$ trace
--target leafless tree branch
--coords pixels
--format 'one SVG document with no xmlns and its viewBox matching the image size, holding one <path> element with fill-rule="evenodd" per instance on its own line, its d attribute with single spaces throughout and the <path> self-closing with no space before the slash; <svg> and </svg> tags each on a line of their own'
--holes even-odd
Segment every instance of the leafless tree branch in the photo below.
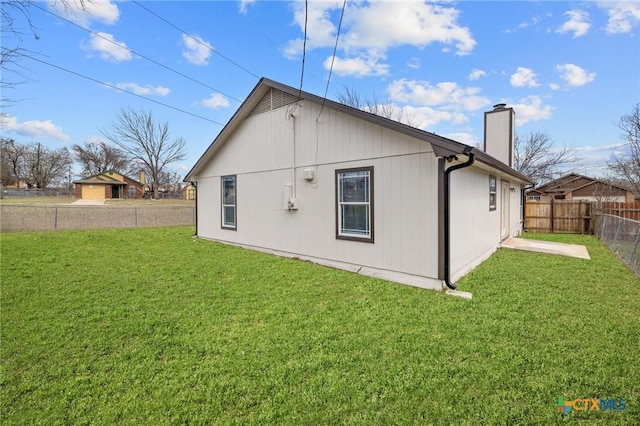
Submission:
<svg viewBox="0 0 640 426">
<path fill-rule="evenodd" d="M 162 173 L 168 165 L 182 160 L 186 157 L 185 142 L 182 138 L 171 139 L 167 121 L 161 124 L 155 122 L 151 112 L 141 112 L 123 108 L 109 129 L 101 131 L 104 136 L 130 157 L 133 162 L 141 164 L 150 176 L 150 182 L 154 191 L 154 197 L 158 198 L 158 186 L 162 179 Z"/>
</svg>

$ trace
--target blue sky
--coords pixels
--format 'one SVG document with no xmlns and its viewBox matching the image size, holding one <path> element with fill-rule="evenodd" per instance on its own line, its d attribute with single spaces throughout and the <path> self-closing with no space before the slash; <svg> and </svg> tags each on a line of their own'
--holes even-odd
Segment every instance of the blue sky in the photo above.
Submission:
<svg viewBox="0 0 640 426">
<path fill-rule="evenodd" d="M 573 146 L 582 160 L 572 166 L 576 172 L 594 176 L 603 175 L 603 165 L 611 154 L 625 149 L 615 122 L 640 101 L 640 2 L 592 1 L 437 1 L 346 1 L 335 57 L 332 61 L 343 1 L 308 1 L 303 90 L 324 96 L 331 68 L 328 98 L 333 100 L 348 87 L 364 98 L 392 104 L 424 129 L 473 145 L 483 138 L 483 113 L 502 101 L 515 108 L 517 132 L 523 136 L 536 131 L 546 132 L 558 146 Z M 36 59 L 21 58 L 21 76 L 5 72 L 4 79 L 23 82 L 2 96 L 21 100 L 2 109 L 1 133 L 22 143 L 39 142 L 55 148 L 104 138 L 99 130 L 108 128 L 122 107 L 152 112 L 157 121 L 167 121 L 173 136 L 186 140 L 187 159 L 173 168 L 184 175 L 197 160 L 262 76 L 299 88 L 301 80 L 305 14 L 305 1 L 120 1 L 94 0 L 87 13 L 62 8 L 60 1 L 37 2 L 29 8 L 36 38 L 23 17 L 10 10 L 22 31 L 20 46 Z M 2 48 L 15 48 L 18 40 L 3 33 Z"/>
</svg>

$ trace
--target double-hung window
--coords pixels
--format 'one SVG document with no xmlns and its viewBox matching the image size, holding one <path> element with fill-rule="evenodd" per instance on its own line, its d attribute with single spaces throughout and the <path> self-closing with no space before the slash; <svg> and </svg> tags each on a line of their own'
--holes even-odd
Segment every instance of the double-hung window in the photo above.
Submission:
<svg viewBox="0 0 640 426">
<path fill-rule="evenodd" d="M 494 211 L 496 210 L 497 190 L 497 181 L 495 176 L 491 175 L 489 177 L 489 209 L 490 211 Z"/>
<path fill-rule="evenodd" d="M 364 168 L 337 170 L 336 175 L 336 238 L 345 239 L 368 242 L 374 242 L 373 209 L 373 166 Z"/>
<path fill-rule="evenodd" d="M 236 183 L 237 179 L 235 175 L 225 176 L 221 177 L 222 186 L 221 191 L 222 199 L 221 201 L 222 209 L 221 213 L 222 217 L 222 228 L 231 229 L 236 229 L 237 225 L 237 201 L 236 197 L 237 191 Z"/>
</svg>

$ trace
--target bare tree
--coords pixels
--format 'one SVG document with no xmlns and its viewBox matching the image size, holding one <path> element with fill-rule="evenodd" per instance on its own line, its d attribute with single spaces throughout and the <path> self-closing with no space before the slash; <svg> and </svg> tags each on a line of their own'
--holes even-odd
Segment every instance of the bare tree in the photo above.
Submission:
<svg viewBox="0 0 640 426">
<path fill-rule="evenodd" d="M 13 139 L 9 139 L 1 138 L 1 145 L 2 171 L 2 181 L 4 185 L 16 184 L 23 180 L 26 178 L 25 163 L 27 148 L 26 146 L 19 144 Z"/>
<path fill-rule="evenodd" d="M 87 142 L 83 146 L 76 144 L 72 145 L 72 149 L 75 155 L 77 162 L 81 165 L 83 174 L 90 175 L 95 175 L 112 170 L 121 173 L 129 173 L 131 162 L 126 154 L 121 150 L 100 140 L 95 142 Z"/>
<path fill-rule="evenodd" d="M 116 145 L 129 156 L 134 163 L 140 163 L 149 173 L 150 183 L 153 188 L 154 198 L 158 198 L 158 188 L 162 175 L 167 165 L 183 160 L 186 156 L 185 143 L 183 138 L 171 139 L 167 121 L 161 124 L 155 122 L 151 112 L 143 112 L 122 108 L 116 120 L 112 124 L 109 130 L 102 130 L 102 134 L 110 141 Z"/>
<path fill-rule="evenodd" d="M 363 99 L 358 92 L 354 89 L 344 86 L 343 91 L 337 94 L 337 100 L 342 104 L 366 111 L 376 115 L 396 121 L 407 125 L 413 127 L 419 128 L 422 124 L 417 116 L 407 113 L 406 109 L 396 106 L 388 99 L 384 100 L 380 100 L 375 93 L 369 98 Z"/>
<path fill-rule="evenodd" d="M 607 164 L 610 170 L 618 177 L 628 182 L 632 185 L 636 196 L 640 196 L 640 104 L 635 104 L 631 113 L 622 117 L 616 125 L 622 132 L 621 136 L 627 143 L 625 147 L 627 152 L 620 156 L 613 155 L 611 160 Z"/>
<path fill-rule="evenodd" d="M 525 138 L 521 138 L 517 133 L 515 137 L 514 156 L 515 163 L 513 168 L 528 177 L 537 185 L 550 181 L 557 177 L 560 173 L 557 167 L 578 161 L 575 155 L 575 149 L 570 147 L 553 148 L 553 142 L 549 136 L 542 132 L 532 132 Z"/>
<path fill-rule="evenodd" d="M 25 165 L 27 173 L 26 181 L 29 186 L 34 188 L 43 189 L 52 186 L 61 186 L 66 180 L 70 169 L 73 164 L 73 160 L 69 151 L 66 147 L 55 149 L 48 148 L 39 143 L 35 143 L 28 147 L 25 156 Z"/>
</svg>

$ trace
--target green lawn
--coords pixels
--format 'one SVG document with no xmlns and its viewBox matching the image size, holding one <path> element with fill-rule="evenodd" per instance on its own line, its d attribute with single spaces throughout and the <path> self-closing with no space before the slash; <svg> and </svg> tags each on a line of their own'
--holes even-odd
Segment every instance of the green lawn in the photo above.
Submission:
<svg viewBox="0 0 640 426">
<path fill-rule="evenodd" d="M 3 425 L 110 424 L 139 425 L 186 424 L 276 424 L 280 425 L 371 424 L 561 424 L 576 421 L 586 424 L 639 424 L 640 412 L 640 282 L 592 236 L 541 236 L 546 239 L 586 244 L 592 261 L 503 249 L 459 282 L 460 289 L 474 293 L 472 301 L 282 258 L 192 238 L 192 227 L 172 228 L 2 234 L 1 239 L 1 413 Z M 565 418 L 554 409 L 558 398 L 625 398 L 626 411 L 571 411 Z"/>
<path fill-rule="evenodd" d="M 32 196 L 28 197 L 7 197 L 0 199 L 0 204 L 49 204 L 53 205 L 64 204 L 69 204 L 74 202 L 78 199 L 72 196 L 61 196 L 57 197 L 53 196 Z"/>
</svg>

